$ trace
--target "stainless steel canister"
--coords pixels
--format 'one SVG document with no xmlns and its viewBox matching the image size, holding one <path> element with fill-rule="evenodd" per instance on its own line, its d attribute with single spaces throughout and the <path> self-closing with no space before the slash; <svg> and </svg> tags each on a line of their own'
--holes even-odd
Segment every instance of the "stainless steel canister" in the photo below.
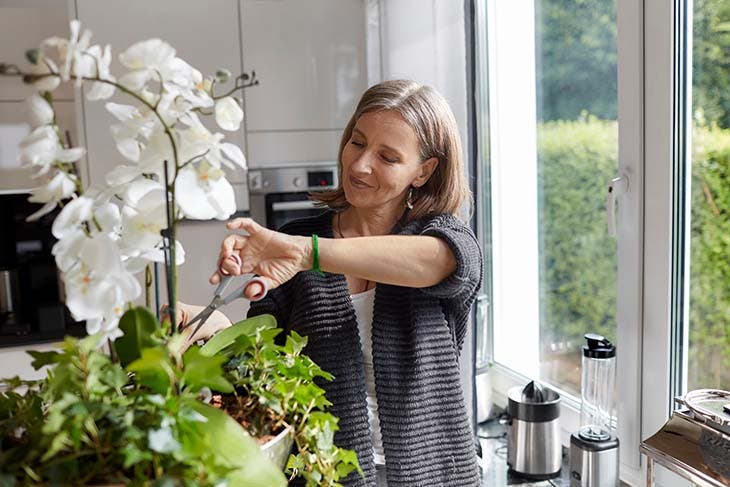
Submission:
<svg viewBox="0 0 730 487">
<path fill-rule="evenodd" d="M 562 452 L 559 421 L 560 405 L 560 397 L 556 392 L 542 387 L 533 381 L 525 387 L 514 387 L 508 391 L 508 413 L 510 417 L 508 432 L 508 465 L 513 474 L 530 479 L 542 480 L 556 477 L 560 474 L 562 462 Z"/>
</svg>

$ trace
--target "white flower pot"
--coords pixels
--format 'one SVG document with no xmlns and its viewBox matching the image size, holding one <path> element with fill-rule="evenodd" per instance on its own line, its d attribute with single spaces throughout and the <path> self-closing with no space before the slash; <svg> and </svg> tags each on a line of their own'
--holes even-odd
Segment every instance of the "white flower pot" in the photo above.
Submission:
<svg viewBox="0 0 730 487">
<path fill-rule="evenodd" d="M 291 426 L 289 426 L 275 437 L 270 440 L 261 446 L 262 452 L 278 466 L 283 471 L 285 468 L 293 443 L 293 431 Z"/>
</svg>

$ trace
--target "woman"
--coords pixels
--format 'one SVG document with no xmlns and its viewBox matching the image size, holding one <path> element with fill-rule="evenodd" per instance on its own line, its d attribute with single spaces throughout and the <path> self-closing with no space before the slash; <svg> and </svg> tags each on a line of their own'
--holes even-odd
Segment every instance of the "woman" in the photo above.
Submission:
<svg viewBox="0 0 730 487">
<path fill-rule="evenodd" d="M 343 134 L 339 150 L 340 188 L 312 196 L 330 209 L 319 216 L 291 221 L 275 233 L 246 218 L 228 222 L 228 229 L 246 231 L 249 236 L 231 235 L 222 242 L 220 270 L 229 274 L 254 273 L 264 278 L 271 290 L 265 299 L 252 303 L 248 316 L 272 313 L 281 326 L 308 337 L 307 355 L 336 378 L 324 386 L 334 414 L 340 418 L 336 444 L 356 451 L 366 478 L 353 473 L 344 484 L 350 486 L 479 486 L 475 447 L 460 385 L 458 356 L 466 331 L 469 313 L 482 279 L 482 260 L 479 246 L 470 228 L 454 216 L 471 199 L 461 162 L 461 148 L 455 119 L 445 100 L 433 90 L 408 80 L 382 82 L 366 90 Z M 245 290 L 249 298 L 261 291 L 254 284 Z M 208 334 L 222 325 L 212 320 Z M 213 284 L 220 280 L 218 271 L 210 278 Z"/>
</svg>

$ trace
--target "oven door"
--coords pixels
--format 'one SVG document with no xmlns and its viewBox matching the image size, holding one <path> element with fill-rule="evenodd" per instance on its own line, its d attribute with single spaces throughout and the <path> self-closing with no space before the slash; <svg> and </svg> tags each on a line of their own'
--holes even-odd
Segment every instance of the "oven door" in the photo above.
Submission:
<svg viewBox="0 0 730 487">
<path fill-rule="evenodd" d="M 299 193 L 276 193 L 265 195 L 266 222 L 266 226 L 271 229 L 277 230 L 284 224 L 293 219 L 317 215 L 323 211 L 323 208 L 315 206 L 315 202 L 310 200 L 306 191 Z"/>
</svg>

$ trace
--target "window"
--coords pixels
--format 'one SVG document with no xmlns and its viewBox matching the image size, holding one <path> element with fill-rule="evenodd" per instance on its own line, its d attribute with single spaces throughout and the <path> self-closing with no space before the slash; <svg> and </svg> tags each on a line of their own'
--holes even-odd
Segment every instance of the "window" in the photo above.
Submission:
<svg viewBox="0 0 730 487">
<path fill-rule="evenodd" d="M 617 254 L 615 240 L 606 232 L 606 184 L 617 174 L 618 140 L 616 64 L 616 21 L 614 0 L 539 0 L 535 2 L 493 2 L 488 12 L 490 65 L 488 86 L 490 132 L 492 278 L 493 282 L 494 360 L 528 377 L 540 379 L 569 394 L 580 396 L 581 348 L 585 332 L 599 333 L 616 342 Z"/>
<path fill-rule="evenodd" d="M 585 332 L 599 332 L 618 345 L 617 409 L 622 478 L 634 483 L 640 477 L 641 391 L 643 260 L 643 135 L 642 4 L 631 0 L 517 0 L 509 2 L 476 2 L 478 114 L 480 166 L 479 231 L 485 251 L 486 268 L 483 300 L 478 317 L 478 357 L 489 357 L 495 402 L 504 407 L 508 388 L 536 378 L 562 393 L 561 425 L 564 445 L 579 427 L 581 352 Z M 615 217 L 615 238 L 607 233 L 607 187 L 614 178 L 622 178 L 615 188 L 624 188 L 610 214 Z"/>
<path fill-rule="evenodd" d="M 686 371 L 684 384 L 686 391 L 701 388 L 730 388 L 730 237 L 730 131 L 730 67 L 726 63 L 727 53 L 730 48 L 727 26 L 730 21 L 730 0 L 695 0 L 693 5 L 692 38 L 692 67 L 691 148 L 686 175 L 691 178 L 691 211 L 689 229 L 689 321 Z"/>
</svg>

